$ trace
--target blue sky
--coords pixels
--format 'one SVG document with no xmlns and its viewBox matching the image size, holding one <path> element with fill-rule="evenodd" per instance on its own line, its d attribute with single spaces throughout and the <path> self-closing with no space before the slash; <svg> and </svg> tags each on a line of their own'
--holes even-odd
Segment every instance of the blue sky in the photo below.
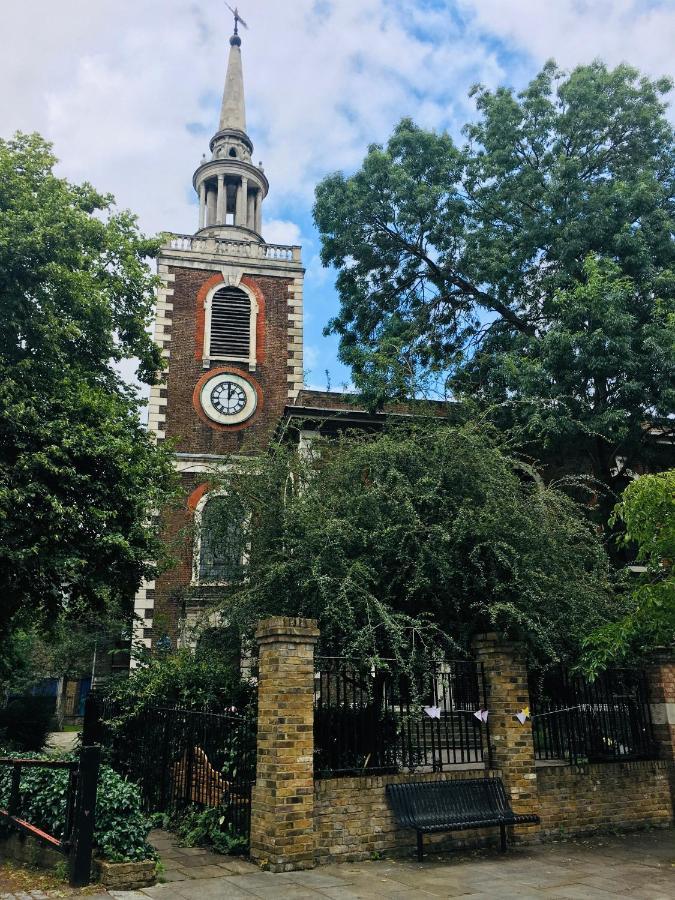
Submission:
<svg viewBox="0 0 675 900">
<path fill-rule="evenodd" d="M 449 130 L 455 137 L 474 111 L 466 93 L 474 81 L 522 87 L 550 56 L 567 68 L 598 56 L 613 64 L 626 60 L 652 75 L 675 74 L 675 1 L 666 0 L 241 0 L 240 9 L 252 28 L 242 34 L 249 131 L 272 185 L 264 212 L 264 234 L 269 241 L 302 242 L 306 276 L 305 364 L 309 384 L 326 387 L 325 369 L 329 369 L 333 388 L 349 380 L 349 373 L 336 361 L 336 339 L 321 336 L 323 327 L 337 307 L 332 274 L 320 267 L 318 238 L 311 220 L 312 193 L 318 180 L 333 170 L 354 171 L 371 142 L 384 142 L 398 119 L 407 114 L 426 127 Z M 59 0 L 23 0 L 2 10 L 3 24 L 9 37 L 0 60 L 0 133 L 4 138 L 17 129 L 40 132 L 54 141 L 63 174 L 114 193 L 120 205 L 137 211 L 143 230 L 191 233 L 197 227 L 191 176 L 216 126 L 232 20 L 222 0 Z"/>
</svg>

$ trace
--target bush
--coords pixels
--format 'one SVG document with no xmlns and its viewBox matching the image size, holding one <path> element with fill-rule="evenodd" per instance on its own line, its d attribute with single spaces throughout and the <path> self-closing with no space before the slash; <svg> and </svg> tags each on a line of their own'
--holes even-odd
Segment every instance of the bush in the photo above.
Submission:
<svg viewBox="0 0 675 900">
<path fill-rule="evenodd" d="M 117 719 L 131 721 L 141 717 L 149 708 L 178 706 L 190 709 L 218 711 L 234 706 L 241 710 L 247 706 L 253 693 L 251 685 L 242 681 L 238 657 L 235 662 L 215 647 L 207 646 L 201 649 L 182 648 L 170 653 L 159 653 L 146 659 L 143 665 L 113 680 L 108 686 L 107 695 L 115 704 L 118 709 Z"/>
<path fill-rule="evenodd" d="M 98 854 L 113 862 L 137 861 L 156 858 L 155 850 L 146 841 L 151 824 L 141 810 L 140 792 L 137 786 L 128 782 L 107 766 L 102 766 L 99 775 L 94 842 Z M 21 778 L 21 798 L 19 810 L 20 817 L 60 839 L 64 834 L 68 781 L 68 771 L 64 769 L 36 769 L 24 769 Z M 3 766 L 0 770 L 0 806 L 6 807 L 10 792 L 11 770 Z"/>
<path fill-rule="evenodd" d="M 226 855 L 237 855 L 246 852 L 249 844 L 246 837 L 236 832 L 233 824 L 228 822 L 223 810 L 219 808 L 202 808 L 193 806 L 167 819 L 167 826 L 178 835 L 183 846 L 192 847 L 198 846 L 211 848 L 216 852 Z"/>
<path fill-rule="evenodd" d="M 160 653 L 148 659 L 144 665 L 116 679 L 107 686 L 107 699 L 111 701 L 106 724 L 107 736 L 104 740 L 106 759 L 117 771 L 134 772 L 134 780 L 140 777 L 132 761 L 138 760 L 138 748 L 148 732 L 147 717 L 153 718 L 158 708 L 178 706 L 182 709 L 216 712 L 228 710 L 244 714 L 255 698 L 255 691 L 252 685 L 242 680 L 237 657 L 236 665 L 224 654 L 212 646 L 196 651 L 186 647 L 171 653 Z M 158 746 L 169 739 L 168 735 L 158 730 L 162 727 L 158 722 L 151 741 Z M 152 769 L 154 760 L 148 759 L 146 768 Z"/>
<path fill-rule="evenodd" d="M 54 699 L 50 697 L 25 695 L 12 699 L 4 709 L 0 709 L 0 739 L 5 745 L 13 747 L 16 751 L 32 751 L 39 752 L 44 748 L 48 734 L 53 727 Z"/>
<path fill-rule="evenodd" d="M 242 506 L 251 512 L 250 549 L 246 580 L 231 587 L 221 602 L 231 624 L 247 639 L 260 619 L 270 616 L 317 618 L 321 632 L 318 655 L 353 657 L 368 664 L 391 658 L 407 668 L 422 654 L 429 660 L 463 656 L 475 634 L 493 630 L 525 643 L 533 659 L 543 666 L 554 660 L 577 660 L 583 639 L 595 628 L 616 619 L 620 605 L 614 593 L 614 572 L 587 511 L 556 486 L 546 486 L 538 472 L 511 455 L 506 439 L 477 423 L 458 427 L 428 423 L 421 427 L 394 427 L 375 435 L 344 434 L 341 438 L 313 440 L 311 455 L 280 446 L 261 457 L 239 460 L 227 468 L 221 515 L 233 516 Z M 573 482 L 577 492 L 584 482 Z"/>
</svg>

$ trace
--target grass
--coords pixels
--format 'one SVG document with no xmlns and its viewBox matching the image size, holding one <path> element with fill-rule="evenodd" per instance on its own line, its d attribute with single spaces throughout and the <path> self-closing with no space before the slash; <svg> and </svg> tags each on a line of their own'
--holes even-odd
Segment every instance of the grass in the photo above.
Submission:
<svg viewBox="0 0 675 900">
<path fill-rule="evenodd" d="M 0 894 L 9 893 L 19 894 L 34 891 L 50 892 L 51 896 L 60 897 L 101 893 L 101 886 L 94 884 L 82 889 L 74 889 L 54 871 L 39 869 L 13 861 L 3 860 L 0 864 Z"/>
</svg>

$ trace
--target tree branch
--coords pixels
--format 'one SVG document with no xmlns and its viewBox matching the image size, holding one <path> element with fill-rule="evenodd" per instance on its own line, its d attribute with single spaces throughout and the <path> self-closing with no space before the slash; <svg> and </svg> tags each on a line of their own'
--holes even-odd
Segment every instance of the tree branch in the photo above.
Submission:
<svg viewBox="0 0 675 900">
<path fill-rule="evenodd" d="M 440 268 L 421 248 L 410 243 L 397 231 L 389 227 L 381 220 L 377 223 L 388 235 L 396 240 L 410 253 L 426 265 L 439 281 L 453 285 L 463 294 L 474 298 L 479 304 L 497 313 L 507 322 L 520 332 L 531 336 L 535 334 L 535 328 L 515 314 L 509 307 L 486 292 L 482 291 L 470 282 L 455 273 L 449 273 Z"/>
</svg>

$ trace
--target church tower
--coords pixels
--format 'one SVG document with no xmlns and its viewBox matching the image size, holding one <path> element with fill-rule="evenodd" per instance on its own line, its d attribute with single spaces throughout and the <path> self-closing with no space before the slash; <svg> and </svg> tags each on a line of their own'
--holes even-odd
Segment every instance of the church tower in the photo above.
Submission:
<svg viewBox="0 0 675 900">
<path fill-rule="evenodd" d="M 136 638 L 149 647 L 177 647 L 185 637 L 185 627 L 226 583 L 233 564 L 208 539 L 208 520 L 218 501 L 217 492 L 210 487 L 209 476 L 226 456 L 261 452 L 271 439 L 287 405 L 295 402 L 303 383 L 302 308 L 303 272 L 300 247 L 268 244 L 264 241 L 263 204 L 270 186 L 261 164 L 254 165 L 253 144 L 247 132 L 241 42 L 235 19 L 218 128 L 192 179 L 199 203 L 198 227 L 194 235 L 173 235 L 164 243 L 157 261 L 161 285 L 158 290 L 154 336 L 167 365 L 161 383 L 151 389 L 148 426 L 158 441 L 172 440 L 184 496 L 183 508 L 162 513 L 164 536 L 179 559 L 177 566 L 144 584 L 136 595 Z"/>
</svg>

